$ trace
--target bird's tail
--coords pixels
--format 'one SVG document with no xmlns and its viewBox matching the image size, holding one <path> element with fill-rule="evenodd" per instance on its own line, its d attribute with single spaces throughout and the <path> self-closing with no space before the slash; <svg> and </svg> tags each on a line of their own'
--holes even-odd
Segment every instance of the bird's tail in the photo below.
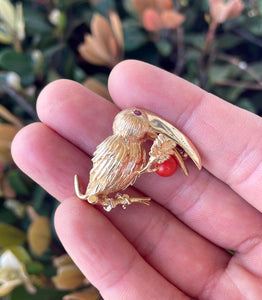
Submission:
<svg viewBox="0 0 262 300">
<path fill-rule="evenodd" d="M 79 188 L 79 184 L 78 175 L 75 175 L 74 178 L 74 182 L 75 192 L 78 198 L 85 200 L 88 200 L 88 196 L 90 195 L 86 194 L 82 194 Z"/>
</svg>

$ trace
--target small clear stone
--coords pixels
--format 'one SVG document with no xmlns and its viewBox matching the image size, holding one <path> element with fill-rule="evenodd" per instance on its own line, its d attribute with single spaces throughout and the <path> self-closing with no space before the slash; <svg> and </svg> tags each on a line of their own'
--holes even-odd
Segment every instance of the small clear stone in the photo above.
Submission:
<svg viewBox="0 0 262 300">
<path fill-rule="evenodd" d="M 110 212 L 112 208 L 112 206 L 110 205 L 106 206 L 105 208 L 105 206 L 103 207 L 105 211 Z"/>
</svg>

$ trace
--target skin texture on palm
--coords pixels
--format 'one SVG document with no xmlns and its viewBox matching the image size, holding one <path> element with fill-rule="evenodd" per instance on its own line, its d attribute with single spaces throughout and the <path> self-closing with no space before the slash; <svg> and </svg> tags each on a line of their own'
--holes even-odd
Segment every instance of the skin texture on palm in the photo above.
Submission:
<svg viewBox="0 0 262 300">
<path fill-rule="evenodd" d="M 262 246 L 261 241 L 262 211 L 262 165 L 261 118 L 234 106 L 169 73 L 147 64 L 135 61 L 126 61 L 115 67 L 110 76 L 109 89 L 112 97 L 118 106 L 106 101 L 75 82 L 62 80 L 49 84 L 39 96 L 37 110 L 42 123 L 33 124 L 25 128 L 17 135 L 12 148 L 14 158 L 19 167 L 33 178 L 62 203 L 59 207 L 56 216 L 56 229 L 66 249 L 90 281 L 99 288 L 105 299 L 188 299 L 192 297 L 202 299 L 259 299 L 262 292 Z M 128 192 L 132 195 L 145 194 L 155 200 L 150 207 L 135 205 L 124 211 L 118 209 L 107 214 L 74 197 L 73 177 L 75 173 L 85 180 L 82 184 L 86 187 L 89 172 L 92 166 L 90 158 L 97 145 L 112 133 L 112 122 L 118 110 L 134 106 L 147 109 L 160 115 L 187 135 L 200 151 L 205 169 L 200 172 L 189 164 L 190 177 L 185 178 L 180 171 L 170 178 L 162 178 L 154 174 L 142 176 Z M 221 248 L 231 249 L 236 252 L 234 257 Z"/>
</svg>

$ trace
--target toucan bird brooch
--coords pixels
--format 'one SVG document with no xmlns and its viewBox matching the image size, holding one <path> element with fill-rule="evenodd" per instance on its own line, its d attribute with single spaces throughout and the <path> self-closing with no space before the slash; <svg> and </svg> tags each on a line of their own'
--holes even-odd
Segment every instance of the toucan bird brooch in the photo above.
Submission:
<svg viewBox="0 0 262 300">
<path fill-rule="evenodd" d="M 188 172 L 184 162 L 189 156 L 200 171 L 201 167 L 201 159 L 197 150 L 190 140 L 182 133 L 172 125 L 158 116 L 146 110 L 137 108 L 131 108 L 122 111 L 116 115 L 113 124 L 113 134 L 105 139 L 102 143 L 98 145 L 92 159 L 93 165 L 90 173 L 89 183 L 84 194 L 80 192 L 78 180 L 78 176 L 75 175 L 74 182 L 76 195 L 81 199 L 86 199 L 89 203 L 102 205 L 105 210 L 109 211 L 118 205 L 122 205 L 123 208 L 135 202 L 149 204 L 150 198 L 133 198 L 126 194 L 120 192 L 134 184 L 138 177 L 145 173 L 157 172 L 161 176 L 171 176 L 175 171 L 179 165 L 186 176 Z M 147 154 L 144 144 L 147 140 L 151 140 L 152 144 L 149 153 Z"/>
</svg>

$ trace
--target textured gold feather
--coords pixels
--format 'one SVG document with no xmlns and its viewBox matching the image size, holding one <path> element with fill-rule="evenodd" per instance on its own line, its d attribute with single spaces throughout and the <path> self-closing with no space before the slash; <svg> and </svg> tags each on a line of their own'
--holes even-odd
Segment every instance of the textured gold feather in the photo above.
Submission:
<svg viewBox="0 0 262 300">
<path fill-rule="evenodd" d="M 124 207 L 134 202 L 139 202 L 147 204 L 150 198 L 131 198 L 126 194 L 122 194 L 118 193 L 134 183 L 139 176 L 144 173 L 157 171 L 158 165 L 169 159 L 171 155 L 175 156 L 185 174 L 188 175 L 184 160 L 187 156 L 191 158 L 199 169 L 201 169 L 201 159 L 196 149 L 190 140 L 175 127 L 159 117 L 144 110 L 132 108 L 120 112 L 115 118 L 113 125 L 113 135 L 104 140 L 97 148 L 92 159 L 93 167 L 90 172 L 90 179 L 85 194 L 80 193 L 77 174 L 75 177 L 75 190 L 78 198 L 85 199 L 94 204 L 100 204 L 108 211 L 120 204 Z M 149 159 L 146 164 L 146 153 L 143 144 L 148 139 L 153 140 L 153 144 L 149 153 Z"/>
<path fill-rule="evenodd" d="M 93 164 L 93 168 L 90 172 L 90 180 L 86 192 L 87 195 L 92 195 L 101 193 L 108 194 L 115 192 L 117 190 L 122 190 L 128 186 L 130 182 L 134 182 L 138 176 L 137 171 L 139 169 L 145 164 L 146 153 L 139 143 L 133 143 L 126 139 L 120 135 L 114 135 L 109 137 L 97 147 L 92 160 Z"/>
</svg>

